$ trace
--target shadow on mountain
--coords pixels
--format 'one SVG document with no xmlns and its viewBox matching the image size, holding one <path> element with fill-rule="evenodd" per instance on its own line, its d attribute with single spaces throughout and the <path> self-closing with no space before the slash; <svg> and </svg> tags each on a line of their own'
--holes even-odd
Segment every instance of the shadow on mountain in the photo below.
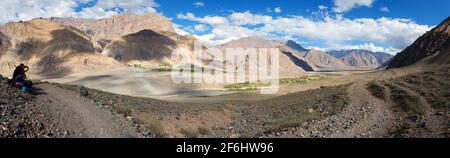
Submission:
<svg viewBox="0 0 450 158">
<path fill-rule="evenodd" d="M 31 71 L 40 76 L 44 78 L 56 78 L 63 77 L 71 73 L 71 69 L 64 66 L 64 62 L 71 57 L 79 53 L 91 53 L 95 51 L 92 43 L 69 29 L 65 28 L 64 29 L 54 30 L 50 33 L 52 39 L 46 42 L 34 39 L 29 39 L 17 44 L 15 51 L 20 61 L 27 61 L 32 67 Z"/>
<path fill-rule="evenodd" d="M 96 42 L 103 48 L 105 48 L 105 46 L 107 46 L 111 41 L 112 40 L 105 39 L 101 39 Z"/>
<path fill-rule="evenodd" d="M 121 40 L 114 40 L 105 48 L 104 52 L 107 52 L 104 55 L 111 57 L 119 61 L 124 62 L 135 61 L 139 61 L 160 60 L 164 58 L 170 58 L 172 54 L 173 49 L 175 49 L 177 44 L 174 40 L 165 35 L 155 32 L 151 30 L 143 30 L 136 33 L 127 35 L 122 37 Z"/>
<path fill-rule="evenodd" d="M 296 57 L 291 53 L 289 52 L 284 52 L 283 50 L 283 53 L 289 57 L 291 61 L 295 63 L 295 65 L 299 66 L 300 67 L 306 71 L 314 71 L 313 68 L 304 61 Z"/>
<path fill-rule="evenodd" d="M 1 57 L 4 53 L 4 51 L 6 51 L 10 45 L 10 42 L 6 36 L 1 32 L 0 33 L 0 59 Z"/>
<path fill-rule="evenodd" d="M 95 52 L 95 49 L 92 43 L 92 42 L 87 39 L 82 37 L 78 34 L 67 28 L 63 28 L 65 29 L 55 30 L 51 32 L 52 38 L 53 39 L 48 42 L 47 43 L 46 48 L 49 53 L 53 53 L 55 52 L 69 50 L 69 53 L 91 52 Z"/>
</svg>

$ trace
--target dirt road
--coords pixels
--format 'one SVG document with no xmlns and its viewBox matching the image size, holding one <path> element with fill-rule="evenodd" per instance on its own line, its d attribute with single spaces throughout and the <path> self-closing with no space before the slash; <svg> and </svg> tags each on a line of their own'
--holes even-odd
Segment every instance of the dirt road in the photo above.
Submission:
<svg viewBox="0 0 450 158">
<path fill-rule="evenodd" d="M 371 137 L 387 137 L 389 132 L 395 127 L 393 127 L 395 120 L 394 114 L 389 109 L 385 102 L 372 96 L 366 89 L 366 82 L 359 82 L 350 86 L 347 91 L 347 94 L 350 98 L 350 104 L 343 109 L 341 113 L 321 120 L 314 120 L 305 124 L 302 126 L 287 130 L 283 132 L 270 135 L 267 137 L 319 137 L 336 138 Z"/>
<path fill-rule="evenodd" d="M 350 122 L 354 122 L 348 129 L 340 130 L 337 132 L 330 135 L 330 137 L 386 137 L 394 127 L 393 126 L 396 121 L 394 115 L 387 104 L 382 100 L 375 98 L 366 88 L 366 82 L 359 82 L 351 86 L 348 90 L 348 96 L 350 97 L 351 103 L 349 107 L 341 115 L 347 118 Z"/>
</svg>

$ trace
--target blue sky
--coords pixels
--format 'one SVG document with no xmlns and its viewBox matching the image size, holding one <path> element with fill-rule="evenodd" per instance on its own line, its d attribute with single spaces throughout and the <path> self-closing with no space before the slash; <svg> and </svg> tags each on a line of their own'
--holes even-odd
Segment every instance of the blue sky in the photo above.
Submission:
<svg viewBox="0 0 450 158">
<path fill-rule="evenodd" d="M 104 18 L 126 12 L 138 14 L 145 14 L 149 12 L 156 12 L 171 19 L 175 24 L 177 32 L 184 34 L 190 34 L 211 44 L 218 44 L 248 36 L 259 36 L 279 40 L 293 39 L 307 48 L 328 49 L 366 49 L 374 51 L 385 51 L 393 54 L 403 49 L 410 44 L 419 36 L 441 22 L 450 15 L 450 1 L 446 0 L 312 0 L 137 0 L 131 1 L 123 0 L 3 0 L 0 3 L 0 23 L 5 23 L 10 21 L 27 20 L 38 17 L 52 17 Z"/>
<path fill-rule="evenodd" d="M 265 9 L 279 7 L 283 10 L 280 14 L 271 13 L 271 15 L 276 15 L 280 16 L 289 15 L 296 15 L 311 16 L 311 12 L 317 10 L 319 5 L 324 5 L 330 8 L 333 7 L 333 0 L 225 0 L 204 0 L 200 1 L 192 0 L 161 0 L 157 1 L 160 5 L 158 11 L 162 12 L 169 17 L 176 17 L 177 14 L 181 12 L 192 12 L 199 15 L 225 15 L 231 11 L 240 12 L 249 10 L 254 12 L 267 14 Z M 345 14 L 346 17 L 353 18 L 374 18 L 387 17 L 412 19 L 420 24 L 432 25 L 436 25 L 449 16 L 450 16 L 450 1 L 448 0 L 376 0 L 371 7 L 361 7 L 353 9 Z M 204 7 L 196 7 L 192 4 L 196 2 L 204 2 Z M 380 11 L 380 7 L 388 7 L 389 12 L 384 12 Z"/>
<path fill-rule="evenodd" d="M 397 19 L 406 19 L 410 20 L 409 25 L 405 26 L 408 29 L 402 29 L 386 32 L 386 34 L 401 34 L 407 32 L 415 32 L 413 33 L 404 35 L 404 37 L 392 37 L 384 41 L 375 39 L 371 40 L 365 40 L 364 37 L 360 38 L 356 37 L 349 40 L 329 40 L 311 35 L 302 35 L 300 32 L 298 36 L 288 36 L 306 47 L 333 48 L 363 48 L 373 50 L 386 51 L 392 53 L 397 52 L 407 46 L 416 38 L 427 30 L 439 23 L 450 15 L 450 1 L 444 0 L 435 0 L 431 3 L 425 0 L 360 0 L 367 1 L 359 5 L 357 4 L 344 11 L 336 11 L 337 5 L 336 0 L 245 0 L 247 1 L 233 0 L 222 1 L 214 0 L 202 0 L 203 6 L 197 6 L 192 4 L 199 1 L 186 1 L 174 3 L 169 0 L 158 2 L 161 6 L 157 10 L 167 16 L 172 18 L 175 23 L 188 28 L 184 28 L 191 34 L 202 35 L 208 35 L 211 31 L 200 32 L 188 27 L 206 22 L 200 22 L 191 18 L 179 18 L 181 14 L 191 13 L 199 18 L 209 16 L 227 17 L 234 13 L 249 12 L 253 14 L 270 16 L 273 18 L 279 18 L 295 16 L 300 16 L 315 21 L 323 21 L 324 18 L 329 17 L 333 18 L 340 17 L 347 20 L 364 19 L 376 19 L 388 18 L 394 21 Z M 280 12 L 274 12 L 275 8 L 279 8 Z M 219 40 L 215 43 L 220 43 L 227 40 Z M 384 27 L 381 21 L 379 23 L 380 27 Z M 351 1 L 358 2 L 358 0 L 348 0 L 352 3 Z M 385 25 L 389 25 L 388 21 Z M 210 29 L 214 29 L 213 25 Z M 331 22 L 331 25 L 336 24 Z"/>
</svg>

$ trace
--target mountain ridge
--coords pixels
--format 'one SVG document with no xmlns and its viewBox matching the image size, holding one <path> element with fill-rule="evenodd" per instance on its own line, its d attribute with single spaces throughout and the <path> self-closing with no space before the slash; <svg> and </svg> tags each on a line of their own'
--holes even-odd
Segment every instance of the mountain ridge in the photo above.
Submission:
<svg viewBox="0 0 450 158">
<path fill-rule="evenodd" d="M 328 54 L 342 60 L 347 64 L 354 67 L 365 69 L 373 69 L 377 68 L 381 66 L 390 60 L 393 56 L 387 53 L 381 52 L 373 52 L 368 50 L 360 49 L 351 49 L 345 50 L 333 50 L 327 51 Z"/>
<path fill-rule="evenodd" d="M 441 57 L 448 58 L 447 56 L 442 54 L 448 54 L 448 47 L 450 47 L 450 16 L 440 24 L 431 30 L 419 37 L 416 41 L 401 52 L 397 54 L 389 64 L 387 68 L 396 68 L 411 65 L 425 58 L 435 55 L 435 54 L 439 52 Z"/>
<path fill-rule="evenodd" d="M 145 15 L 139 15 L 127 13 L 123 13 L 125 14 L 116 15 L 106 18 L 96 20 L 94 19 L 72 18 L 60 18 L 54 17 L 47 19 L 47 20 L 68 26 L 72 26 L 84 32 L 91 37 L 93 41 L 98 43 L 102 48 L 104 47 L 111 41 L 122 36 L 135 33 L 146 29 L 150 29 L 157 32 L 162 31 L 175 32 L 172 22 L 167 18 L 163 16 L 158 15 L 154 13 L 149 13 Z"/>
<path fill-rule="evenodd" d="M 19 63 L 23 63 L 30 66 L 32 70 L 30 73 L 41 76 L 65 75 L 70 73 L 85 72 L 91 72 L 117 68 L 122 68 L 122 64 L 96 53 L 94 45 L 83 32 L 72 27 L 65 26 L 45 20 L 39 19 L 23 22 L 11 22 L 0 27 L 0 32 L 2 32 L 9 41 L 9 46 L 0 53 L 0 64 L 2 67 L 0 71 L 4 74 L 10 74 Z"/>
</svg>

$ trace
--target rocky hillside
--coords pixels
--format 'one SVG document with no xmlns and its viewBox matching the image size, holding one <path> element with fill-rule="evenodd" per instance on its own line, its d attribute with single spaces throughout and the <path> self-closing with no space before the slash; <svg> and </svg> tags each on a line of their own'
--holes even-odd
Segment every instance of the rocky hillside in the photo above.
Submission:
<svg viewBox="0 0 450 158">
<path fill-rule="evenodd" d="M 32 71 L 29 73 L 42 76 L 64 75 L 70 73 L 108 70 L 122 67 L 122 64 L 96 53 L 94 46 L 87 35 L 75 28 L 66 26 L 40 19 L 36 19 L 26 22 L 11 22 L 6 24 L 0 28 L 0 32 L 4 34 L 6 38 L 9 42 L 9 46 L 3 50 L 0 57 L 1 73 L 10 75 L 17 64 L 23 63 L 30 66 Z"/>
<path fill-rule="evenodd" d="M 290 40 L 288 40 L 288 41 L 284 43 L 286 47 L 288 47 L 299 52 L 303 54 L 308 51 L 308 50 L 304 48 L 299 44 L 294 41 Z"/>
<path fill-rule="evenodd" d="M 377 60 L 374 55 L 370 54 L 367 52 L 352 52 L 347 55 L 341 58 L 340 59 L 346 63 L 348 65 L 359 68 L 364 69 L 374 69 L 380 66 L 381 65 Z"/>
<path fill-rule="evenodd" d="M 103 19 L 96 20 L 92 19 L 63 18 L 50 18 L 49 20 L 60 24 L 68 26 L 72 26 L 84 32 L 91 37 L 94 42 L 98 42 L 102 48 L 103 47 L 106 46 L 110 41 L 125 35 L 132 34 L 138 32 L 142 30 L 150 29 L 154 31 L 163 31 L 174 32 L 173 24 L 170 20 L 163 16 L 152 13 L 145 15 L 138 15 L 125 13 L 125 14 L 118 15 Z"/>
<path fill-rule="evenodd" d="M 443 58 L 448 60 L 448 52 L 450 45 L 450 17 L 449 17 L 439 25 L 426 33 L 417 39 L 414 43 L 398 54 L 394 57 L 392 61 L 387 68 L 394 68 L 401 67 L 413 64 L 424 58 L 437 54 L 442 58 L 431 60 L 434 61 L 439 61 Z M 446 61 L 445 63 L 449 64 Z"/>
<path fill-rule="evenodd" d="M 47 20 L 68 26 L 72 26 L 84 32 L 94 44 L 96 51 L 108 57 L 110 57 L 124 64 L 138 66 L 142 67 L 159 68 L 162 66 L 169 66 L 174 63 L 170 59 L 173 52 L 176 48 L 187 48 L 192 51 L 195 38 L 191 36 L 182 36 L 175 33 L 172 22 L 165 17 L 153 13 L 149 13 L 146 15 L 139 15 L 124 13 L 125 14 L 118 15 L 103 19 L 96 20 L 92 19 L 62 18 L 51 18 Z"/>
<path fill-rule="evenodd" d="M 381 66 L 386 64 L 389 63 L 390 59 L 391 61 L 394 56 L 390 54 L 382 52 L 374 52 L 374 54 L 372 54 L 376 57 L 374 58 L 377 58 L 378 62 L 380 65 Z"/>
<path fill-rule="evenodd" d="M 0 54 L 1 56 L 3 52 L 9 47 L 10 43 L 6 36 L 2 33 L 0 31 Z"/>
<path fill-rule="evenodd" d="M 45 124 L 49 119 L 47 115 L 43 115 L 43 111 L 42 107 L 32 104 L 32 95 L 24 93 L 20 93 L 17 89 L 13 87 L 8 84 L 8 80 L 0 75 L 0 88 L 2 89 L 0 92 L 0 111 L 2 112 L 0 115 L 0 138 L 31 138 L 53 136 L 57 135 L 57 128 Z"/>
<path fill-rule="evenodd" d="M 315 71 L 326 71 L 345 70 L 353 70 L 357 68 L 353 67 L 352 67 L 348 65 L 343 61 L 332 56 L 327 54 L 328 53 L 318 50 L 313 49 L 309 50 L 305 56 L 306 60 L 311 64 Z"/>
<path fill-rule="evenodd" d="M 102 54 L 105 56 L 111 57 L 123 63 L 131 65 L 139 65 L 145 67 L 159 67 L 163 65 L 171 65 L 175 62 L 171 60 L 171 56 L 175 49 L 180 48 L 185 48 L 189 50 L 193 51 L 193 45 L 195 38 L 190 36 L 182 36 L 172 32 L 156 32 L 152 30 L 147 29 L 135 33 L 119 37 L 106 46 Z"/>
</svg>

